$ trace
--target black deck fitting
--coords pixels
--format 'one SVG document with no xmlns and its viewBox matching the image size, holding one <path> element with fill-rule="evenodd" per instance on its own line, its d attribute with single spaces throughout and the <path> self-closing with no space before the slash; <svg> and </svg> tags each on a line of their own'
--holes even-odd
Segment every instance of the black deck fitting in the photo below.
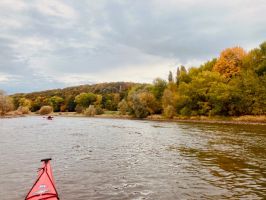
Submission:
<svg viewBox="0 0 266 200">
<path fill-rule="evenodd" d="M 47 162 L 53 159 L 51 158 L 45 158 L 47 159 L 42 159 L 41 162 Z"/>
</svg>

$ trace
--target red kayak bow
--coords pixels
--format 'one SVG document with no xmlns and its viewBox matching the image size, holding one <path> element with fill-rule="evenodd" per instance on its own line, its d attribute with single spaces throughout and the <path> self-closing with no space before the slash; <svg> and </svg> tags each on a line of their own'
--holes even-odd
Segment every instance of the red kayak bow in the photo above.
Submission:
<svg viewBox="0 0 266 200">
<path fill-rule="evenodd" d="M 39 169 L 38 173 L 38 177 L 36 181 L 30 190 L 25 199 L 26 200 L 59 200 L 58 194 L 56 189 L 55 187 L 54 180 L 50 163 L 51 158 L 47 159 L 44 159 L 40 161 L 43 162 L 42 168 Z"/>
</svg>

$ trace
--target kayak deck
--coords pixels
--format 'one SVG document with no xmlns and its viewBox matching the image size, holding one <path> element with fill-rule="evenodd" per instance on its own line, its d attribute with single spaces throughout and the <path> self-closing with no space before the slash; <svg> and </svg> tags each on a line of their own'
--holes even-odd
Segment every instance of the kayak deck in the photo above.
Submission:
<svg viewBox="0 0 266 200">
<path fill-rule="evenodd" d="M 25 199 L 26 200 L 59 200 L 58 194 L 56 189 L 55 187 L 54 180 L 50 163 L 50 157 L 49 159 L 45 159 L 41 160 L 43 163 L 41 168 L 39 168 L 38 175 L 38 177 L 34 184 L 28 193 Z"/>
</svg>

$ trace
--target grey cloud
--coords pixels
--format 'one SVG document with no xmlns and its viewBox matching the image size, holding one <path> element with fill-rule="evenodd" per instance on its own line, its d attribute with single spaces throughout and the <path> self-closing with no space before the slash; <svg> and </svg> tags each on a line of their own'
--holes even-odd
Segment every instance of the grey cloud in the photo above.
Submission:
<svg viewBox="0 0 266 200">
<path fill-rule="evenodd" d="M 247 40 L 257 40 L 253 37 L 256 35 L 262 40 L 265 30 L 263 23 L 259 23 L 254 22 L 253 27 L 248 21 L 249 16 L 244 12 L 242 16 L 233 16 L 237 9 L 231 8 L 226 8 L 226 4 L 221 7 L 206 4 L 203 8 L 199 7 L 189 7 L 185 9 L 180 9 L 176 8 L 175 12 L 169 12 L 165 11 L 159 15 L 153 13 L 152 8 L 148 5 L 137 4 L 131 7 L 131 10 L 126 10 L 129 4 L 122 7 L 116 7 L 115 12 L 111 9 L 107 9 L 111 25 L 116 31 L 114 38 L 119 42 L 130 45 L 152 54 L 177 57 L 184 61 L 193 58 L 205 58 L 217 54 L 217 49 L 219 50 L 232 45 L 245 44 Z M 132 15 L 136 22 L 132 24 L 128 23 L 127 15 Z M 142 10 L 143 15 L 137 11 Z M 157 7 L 156 9 L 161 9 Z"/>
<path fill-rule="evenodd" d="M 27 69 L 27 65 L 26 61 L 20 60 L 19 55 L 17 52 L 15 52 L 9 45 L 13 42 L 8 39 L 1 39 L 0 37 L 0 72 L 9 73 L 10 73 L 14 75 L 22 74 L 25 72 L 27 72 L 26 67 Z"/>
<path fill-rule="evenodd" d="M 107 77 L 113 70 L 120 81 L 123 75 L 125 80 L 133 80 L 131 76 L 122 71 L 126 69 L 135 74 L 137 70 L 144 73 L 142 77 L 148 77 L 139 81 L 147 81 L 173 68 L 173 64 L 196 64 L 200 61 L 206 60 L 218 55 L 221 50 L 227 47 L 238 45 L 245 47 L 255 47 L 265 39 L 266 23 L 264 12 L 266 5 L 262 0 L 248 1 L 237 0 L 233 1 L 226 0 L 222 2 L 207 0 L 181 0 L 121 1 L 117 0 L 83 1 L 66 0 L 62 1 L 50 0 L 43 1 L 39 0 L 25 1 L 20 2 L 17 8 L 15 3 L 13 8 L 8 4 L 0 5 L 0 16 L 4 19 L 10 19 L 10 24 L 0 21 L 3 27 L 0 31 L 0 73 L 16 76 L 16 80 L 12 79 L 8 82 L 0 82 L 0 87 L 11 92 L 38 90 L 57 87 L 62 87 L 67 84 L 62 79 L 56 79 L 60 74 L 64 77 L 68 75 L 90 77 L 94 76 L 97 81 L 105 81 L 114 80 L 114 77 Z M 158 65 L 163 65 L 159 71 Z M 81 82 L 87 82 L 85 77 Z M 87 80 L 88 83 L 94 80 Z"/>
</svg>

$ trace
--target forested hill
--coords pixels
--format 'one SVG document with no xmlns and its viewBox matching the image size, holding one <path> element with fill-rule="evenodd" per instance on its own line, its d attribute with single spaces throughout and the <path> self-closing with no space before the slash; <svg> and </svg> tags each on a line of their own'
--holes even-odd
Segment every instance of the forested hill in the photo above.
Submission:
<svg viewBox="0 0 266 200">
<path fill-rule="evenodd" d="M 46 97 L 59 96 L 64 97 L 68 96 L 75 95 L 75 96 L 81 93 L 87 93 L 89 92 L 97 94 L 101 94 L 120 93 L 124 93 L 128 91 L 131 88 L 136 85 L 139 85 L 139 83 L 127 82 L 110 82 L 106 83 L 90 84 L 76 86 L 68 87 L 61 89 L 55 89 L 42 91 L 27 93 L 18 93 L 10 96 L 15 97 L 22 97 L 28 98 L 32 100 L 39 96 Z"/>
<path fill-rule="evenodd" d="M 75 111 L 75 107 L 76 105 L 75 101 L 75 97 L 80 94 L 84 93 L 88 94 L 89 93 L 97 95 L 97 94 L 104 98 L 102 99 L 109 102 L 114 99 L 115 94 L 119 95 L 119 99 L 125 97 L 130 89 L 134 86 L 145 85 L 145 84 L 136 83 L 130 82 L 110 82 L 108 83 L 103 83 L 87 85 L 83 85 L 63 88 L 64 89 L 55 89 L 35 92 L 29 93 L 19 93 L 12 95 L 13 101 L 16 108 L 22 104 L 30 104 L 31 111 L 37 111 L 41 106 L 46 105 L 55 104 L 59 104 L 61 108 L 57 108 L 62 111 L 66 109 L 68 111 Z M 55 111 L 59 111 L 56 108 Z"/>
</svg>

